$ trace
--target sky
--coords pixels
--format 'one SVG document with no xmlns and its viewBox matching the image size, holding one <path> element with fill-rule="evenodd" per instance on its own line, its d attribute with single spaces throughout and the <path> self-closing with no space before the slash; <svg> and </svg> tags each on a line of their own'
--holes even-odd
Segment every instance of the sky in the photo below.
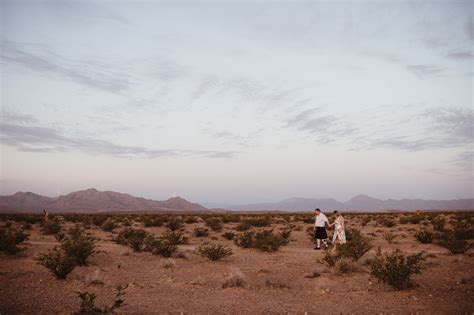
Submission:
<svg viewBox="0 0 474 315">
<path fill-rule="evenodd" d="M 237 204 L 279 200 L 291 197 L 332 198 L 344 201 L 360 193 L 379 198 L 409 198 L 442 199 L 474 198 L 473 76 L 474 6 L 472 1 L 186 1 L 48 1 L 2 0 L 0 34 L 1 107 L 0 128 L 0 195 L 24 191 L 53 196 L 93 187 L 99 190 L 110 190 L 160 200 L 178 195 L 192 201 Z"/>
</svg>

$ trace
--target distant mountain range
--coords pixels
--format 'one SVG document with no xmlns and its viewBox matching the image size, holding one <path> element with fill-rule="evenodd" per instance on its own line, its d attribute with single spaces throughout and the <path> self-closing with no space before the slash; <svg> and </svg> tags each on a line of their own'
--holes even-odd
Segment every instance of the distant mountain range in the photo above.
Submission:
<svg viewBox="0 0 474 315">
<path fill-rule="evenodd" d="M 126 194 L 109 191 L 100 191 L 93 188 L 85 190 L 74 192 L 65 195 L 52 198 L 43 196 L 29 192 L 18 192 L 13 195 L 7 196 L 0 196 L 0 211 L 31 212 L 41 211 L 45 209 L 52 212 L 100 212 L 133 211 L 183 211 L 187 212 L 202 211 L 208 211 L 208 209 L 198 204 L 190 202 L 180 197 L 176 197 L 163 201 L 158 201 L 136 197 Z"/>
<path fill-rule="evenodd" d="M 391 199 L 383 200 L 364 195 L 359 195 L 345 202 L 341 202 L 330 198 L 319 199 L 303 198 L 292 198 L 274 203 L 260 203 L 241 205 L 230 205 L 208 204 L 208 208 L 196 203 L 191 202 L 179 197 L 174 197 L 164 201 L 159 201 L 137 197 L 126 194 L 110 191 L 100 191 L 93 188 L 51 198 L 28 192 L 18 192 L 13 195 L 5 196 L 0 196 L 0 211 L 31 212 L 37 212 L 43 209 L 53 212 L 114 212 L 125 211 L 129 212 L 138 211 L 161 212 L 173 211 L 190 212 L 225 211 L 224 209 L 238 211 L 308 211 L 313 210 L 317 207 L 325 211 L 339 210 L 350 211 L 407 210 L 474 210 L 474 199 L 438 200 L 408 199 L 397 200 Z"/>
<path fill-rule="evenodd" d="M 407 211 L 412 210 L 474 210 L 474 199 L 439 200 L 405 199 L 398 200 L 392 199 L 383 200 L 364 195 L 358 195 L 345 202 L 341 202 L 330 198 L 319 199 L 305 198 L 294 198 L 286 199 L 282 201 L 273 203 L 259 203 L 240 205 L 232 205 L 204 204 L 236 211 L 267 210 L 294 211 L 309 211 L 319 207 L 322 210 L 366 211 L 389 210 L 403 210 Z"/>
</svg>

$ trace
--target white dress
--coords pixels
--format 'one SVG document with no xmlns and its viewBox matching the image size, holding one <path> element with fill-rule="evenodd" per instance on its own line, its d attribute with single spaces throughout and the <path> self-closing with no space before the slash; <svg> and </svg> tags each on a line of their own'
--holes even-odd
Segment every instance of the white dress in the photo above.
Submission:
<svg viewBox="0 0 474 315">
<path fill-rule="evenodd" d="M 335 224 L 335 229 L 333 237 L 333 244 L 338 238 L 341 244 L 347 243 L 346 242 L 346 237 L 344 227 L 344 219 L 342 216 L 338 216 L 334 222 Z"/>
</svg>

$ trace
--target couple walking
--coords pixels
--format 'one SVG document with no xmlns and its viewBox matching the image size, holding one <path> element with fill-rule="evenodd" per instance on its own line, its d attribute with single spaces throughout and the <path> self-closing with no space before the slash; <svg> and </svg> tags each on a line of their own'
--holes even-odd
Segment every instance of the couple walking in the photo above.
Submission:
<svg viewBox="0 0 474 315">
<path fill-rule="evenodd" d="M 343 216 L 337 211 L 334 211 L 334 216 L 336 217 L 333 223 L 329 223 L 329 221 L 325 214 L 321 212 L 320 208 L 316 208 L 314 212 L 315 218 L 315 229 L 316 247 L 313 249 L 319 250 L 321 245 L 321 241 L 322 241 L 326 249 L 329 247 L 328 242 L 328 237 L 326 227 L 330 228 L 334 226 L 335 227 L 332 241 L 333 247 L 332 251 L 336 250 L 337 243 L 343 244 L 346 243 L 344 220 Z"/>
</svg>

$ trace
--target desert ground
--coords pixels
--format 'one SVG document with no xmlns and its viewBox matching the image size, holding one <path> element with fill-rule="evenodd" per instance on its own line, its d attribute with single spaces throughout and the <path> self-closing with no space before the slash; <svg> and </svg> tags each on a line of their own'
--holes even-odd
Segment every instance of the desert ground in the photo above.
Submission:
<svg viewBox="0 0 474 315">
<path fill-rule="evenodd" d="M 77 266 L 63 279 L 56 278 L 38 259 L 59 243 L 58 237 L 44 232 L 41 215 L 1 215 L 0 226 L 18 229 L 23 228 L 29 238 L 17 246 L 22 250 L 14 254 L 0 253 L 0 314 L 76 313 L 80 311 L 81 301 L 79 292 L 95 293 L 95 310 L 111 305 L 116 297 L 117 287 L 122 286 L 123 305 L 109 312 L 122 313 L 264 313 L 365 314 L 369 313 L 386 314 L 410 313 L 469 314 L 474 313 L 474 248 L 455 255 L 435 241 L 424 245 L 413 236 L 422 229 L 433 232 L 453 229 L 457 221 L 466 222 L 472 238 L 473 212 L 413 213 L 346 213 L 346 229 L 358 229 L 371 244 L 372 248 L 357 260 L 345 259 L 345 267 L 339 263 L 331 268 L 324 259 L 327 252 L 314 250 L 307 229 L 312 227 L 312 213 L 243 214 L 139 215 L 114 214 L 106 215 L 63 215 L 55 218 L 64 232 L 79 223 L 90 238 L 94 239 L 95 253 L 90 256 L 86 266 Z M 411 286 L 398 290 L 371 275 L 371 264 L 379 247 L 383 253 L 391 253 L 397 249 L 407 255 L 423 252 L 423 268 L 420 273 L 413 274 Z M 130 246 L 118 244 L 115 240 L 125 228 L 142 229 L 156 238 L 169 231 L 169 220 L 176 220 L 180 223 L 171 227 L 189 239 L 168 257 L 144 250 L 134 251 Z M 275 233 L 292 230 L 287 243 L 272 251 L 237 246 L 235 241 L 226 239 L 224 233 L 233 232 L 236 238 L 246 231 L 271 230 Z M 232 251 L 232 255 L 213 261 L 199 254 L 198 247 L 206 243 L 224 245 Z M 239 227 L 246 219 L 266 217 L 268 225 Z M 103 231 L 104 216 L 117 225 L 110 231 Z M 196 237 L 195 228 L 208 229 L 208 236 Z M 219 222 L 213 231 L 209 219 Z M 435 223 L 441 220 L 446 223 L 441 227 Z M 156 223 L 154 217 L 161 217 Z M 328 230 L 330 237 L 334 231 Z"/>
</svg>

